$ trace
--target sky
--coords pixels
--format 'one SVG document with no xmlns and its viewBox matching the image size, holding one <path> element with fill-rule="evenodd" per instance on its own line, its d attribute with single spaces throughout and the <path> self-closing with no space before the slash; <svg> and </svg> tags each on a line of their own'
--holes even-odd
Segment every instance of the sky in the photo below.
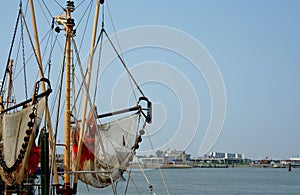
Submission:
<svg viewBox="0 0 300 195">
<path fill-rule="evenodd" d="M 225 1 L 218 0 L 206 1 L 139 1 L 132 1 L 107 1 L 109 9 L 105 9 L 105 23 L 110 36 L 114 33 L 109 17 L 110 12 L 115 30 L 118 34 L 121 47 L 124 52 L 124 58 L 147 95 L 153 101 L 153 123 L 149 126 L 149 130 L 154 149 L 176 149 L 185 150 L 193 156 L 201 155 L 201 145 L 209 144 L 205 152 L 216 151 L 222 152 L 243 153 L 247 158 L 267 158 L 280 159 L 300 156 L 300 76 L 300 16 L 300 2 L 296 0 L 278 1 L 280 0 L 250 1 L 233 0 Z M 5 64 L 17 12 L 18 1 L 9 1 L 1 7 L 0 62 Z M 122 82 L 124 70 L 116 70 L 112 65 L 114 61 L 108 63 L 107 68 L 103 70 L 103 79 L 112 79 L 102 90 L 115 89 L 123 89 Z M 59 7 L 55 2 L 48 3 L 50 11 L 55 14 Z M 108 95 L 103 95 L 107 102 L 113 102 L 108 96 L 117 92 L 108 90 Z M 38 25 L 48 28 L 44 19 L 37 18 L 42 22 Z M 213 138 L 205 138 L 206 133 L 214 131 Z M 148 144 L 143 145 L 141 150 L 148 150 L 152 147 Z M 88 53 L 88 43 L 82 47 Z M 215 102 L 217 98 L 221 98 L 220 102 Z"/>
</svg>

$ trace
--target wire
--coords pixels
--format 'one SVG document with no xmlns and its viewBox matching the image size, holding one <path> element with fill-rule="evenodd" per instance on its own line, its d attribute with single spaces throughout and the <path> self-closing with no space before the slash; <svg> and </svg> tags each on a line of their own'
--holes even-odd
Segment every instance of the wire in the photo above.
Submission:
<svg viewBox="0 0 300 195">
<path fill-rule="evenodd" d="M 45 8 L 46 8 L 47 11 L 51 18 L 53 16 L 47 6 L 44 0 L 42 0 L 43 3 Z M 40 5 L 40 1 L 38 1 L 39 3 Z"/>
<path fill-rule="evenodd" d="M 159 165 L 158 167 L 159 171 L 162 179 L 163 181 L 164 186 L 168 195 L 170 195 L 166 182 L 161 169 Z M 152 141 L 150 137 L 150 135 L 147 129 L 145 128 L 147 134 L 148 140 L 150 144 L 152 151 L 155 151 Z M 155 154 L 156 158 L 157 158 L 156 152 Z"/>
<path fill-rule="evenodd" d="M 54 131 L 54 139 L 53 141 L 56 146 L 57 140 L 58 124 L 59 123 L 60 113 L 61 100 L 62 94 L 62 88 L 63 78 L 65 67 L 65 61 L 66 57 L 64 54 L 63 61 L 61 71 L 60 80 L 59 91 L 57 95 L 58 95 L 58 102 L 57 109 L 56 120 Z M 53 156 L 57 155 L 56 154 L 56 150 L 53 150 L 52 155 Z M 51 174 L 50 176 L 50 180 L 52 183 L 53 175 L 54 174 Z M 54 159 L 56 158 L 52 158 L 52 166 L 54 163 Z M 65 50 L 64 50 L 65 52 L 67 47 L 65 43 Z M 55 99 L 57 100 L 56 97 Z M 63 105 L 64 107 L 64 104 Z"/>
<path fill-rule="evenodd" d="M 24 76 L 24 82 L 25 90 L 24 88 L 25 92 L 25 98 L 28 99 L 27 88 L 27 83 L 26 70 L 25 55 L 24 43 L 23 28 L 23 21 L 21 17 L 21 39 L 22 45 L 21 43 L 22 47 L 22 58 L 23 62 Z"/>
<path fill-rule="evenodd" d="M 95 89 L 93 102 L 95 103 L 96 99 L 97 90 L 98 86 L 98 81 L 99 77 L 100 73 L 99 75 L 101 60 L 102 48 L 103 44 L 102 46 L 103 40 L 103 31 L 101 30 L 99 37 L 101 37 L 100 40 L 101 38 L 100 42 L 99 55 L 98 62 L 96 78 Z"/>
<path fill-rule="evenodd" d="M 123 66 L 127 72 L 127 73 L 130 77 L 131 79 L 134 83 L 137 88 L 143 97 L 145 97 L 145 96 L 143 92 L 136 81 L 131 73 L 128 68 L 123 59 L 118 52 L 116 48 L 112 42 L 106 31 L 104 29 L 104 32 L 107 38 L 113 49 L 117 55 Z"/>
<path fill-rule="evenodd" d="M 4 83 L 6 78 L 7 68 L 8 70 L 9 62 L 11 57 L 12 51 L 14 44 L 15 38 L 17 33 L 18 25 L 22 10 L 21 11 L 21 6 L 19 12 L 19 13 L 17 18 L 14 31 L 12 40 L 10 48 L 8 57 L 7 61 L 6 70 L 3 77 L 3 81 L 2 82 Z M 2 83 L 1 89 L 1 93 L 3 92 L 3 88 L 4 86 Z"/>
<path fill-rule="evenodd" d="M 46 21 L 48 21 L 48 17 L 47 17 L 42 5 L 41 6 L 41 2 L 39 0 L 38 2 L 39 6 L 44 16 Z M 48 8 L 45 3 L 44 0 L 43 1 L 44 7 L 45 7 L 47 11 L 50 16 L 49 18 L 53 18 L 51 17 L 53 16 Z M 49 24 L 51 27 L 51 22 Z"/>
<path fill-rule="evenodd" d="M 82 16 L 79 20 L 78 24 L 77 25 L 77 29 L 79 27 L 86 14 L 87 10 L 88 12 L 88 14 L 87 21 L 90 21 L 88 20 L 90 17 L 90 15 L 92 7 L 92 1 L 90 1 L 90 2 L 82 15 Z M 88 22 L 86 22 L 86 26 L 87 24 Z M 81 5 L 83 2 L 80 4 Z M 78 9 L 78 6 L 77 7 Z M 85 28 L 86 30 L 86 27 Z"/>
<path fill-rule="evenodd" d="M 91 12 L 92 8 L 92 4 L 90 3 L 87 7 L 83 15 L 85 15 L 87 10 L 88 10 L 89 7 L 89 10 L 85 25 L 83 33 L 82 38 L 79 45 L 79 50 L 81 50 L 82 45 L 86 36 L 85 35 L 87 31 L 87 27 L 89 23 L 90 19 Z M 82 16 L 77 26 L 77 29 L 78 27 L 83 19 L 83 18 Z"/>
<path fill-rule="evenodd" d="M 41 66 L 42 67 L 40 63 L 39 65 L 39 61 L 37 59 L 38 59 L 34 45 L 31 37 L 29 31 L 28 27 L 26 23 L 25 17 L 21 11 L 21 15 L 24 20 L 24 22 L 26 29 L 29 39 L 31 46 L 34 52 L 34 54 L 37 61 L 38 66 L 40 70 L 40 72 L 43 72 L 43 70 L 41 70 Z"/>
<path fill-rule="evenodd" d="M 65 8 L 56 0 L 54 0 L 59 7 L 63 10 L 65 10 Z"/>
<path fill-rule="evenodd" d="M 121 54 L 121 56 L 123 60 L 124 61 L 125 61 L 124 58 L 120 43 L 120 42 L 117 35 L 115 26 L 113 21 L 111 12 L 109 8 L 108 3 L 106 3 L 106 5 L 108 12 L 109 16 L 113 29 L 116 39 L 117 43 L 118 46 Z M 134 96 L 137 102 L 138 99 L 134 89 L 131 81 L 133 81 L 129 79 L 130 86 L 132 90 Z M 103 22 L 104 20 L 104 13 L 103 15 Z M 130 76 L 129 77 L 130 79 Z"/>
<path fill-rule="evenodd" d="M 131 176 L 131 169 L 130 167 L 130 172 L 128 173 L 128 177 L 131 181 L 138 193 L 141 195 L 142 193 L 137 186 L 134 180 Z M 125 191 L 124 190 L 124 195 L 128 194 L 127 193 L 128 186 L 129 182 L 129 180 L 128 180 Z"/>
<path fill-rule="evenodd" d="M 71 110 L 72 112 L 75 108 L 76 102 L 77 102 L 80 94 L 79 92 L 86 86 L 85 83 L 87 72 L 87 69 L 86 72 L 84 72 L 82 67 L 81 60 L 79 56 L 79 52 L 77 46 L 77 45 L 74 38 L 72 36 L 72 43 L 74 44 L 72 44 L 74 48 L 77 60 L 81 75 L 82 79 L 82 81 L 78 83 L 81 83 L 79 88 L 78 91 L 78 92 L 74 100 L 74 104 L 72 109 Z"/>
</svg>

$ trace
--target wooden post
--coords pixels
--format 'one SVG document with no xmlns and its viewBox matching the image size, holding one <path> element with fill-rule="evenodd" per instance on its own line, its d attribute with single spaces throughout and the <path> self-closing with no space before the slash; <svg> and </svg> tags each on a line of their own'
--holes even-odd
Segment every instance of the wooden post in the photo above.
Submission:
<svg viewBox="0 0 300 195">
<path fill-rule="evenodd" d="M 50 174 L 49 171 L 49 147 L 48 136 L 49 136 L 44 127 L 41 132 L 41 187 L 42 185 L 41 191 L 42 189 L 41 194 L 44 195 L 49 195 Z"/>
<path fill-rule="evenodd" d="M 35 13 L 33 2 L 32 0 L 29 0 L 31 15 L 35 41 L 35 51 L 37 58 L 39 69 L 40 78 L 44 78 L 43 67 L 42 62 L 40 49 L 39 38 L 37 28 Z M 54 145 L 52 137 L 52 127 L 49 109 L 46 105 L 45 112 L 47 124 L 47 128 L 49 133 L 50 149 L 50 154 L 49 159 L 50 161 L 52 157 L 54 159 L 53 163 L 54 179 L 55 184 L 59 185 L 58 184 L 59 182 L 57 171 L 56 161 L 55 156 L 51 156 L 52 152 L 54 149 Z M 42 87 L 42 91 L 44 92 L 47 90 L 44 82 L 41 83 Z"/>
</svg>

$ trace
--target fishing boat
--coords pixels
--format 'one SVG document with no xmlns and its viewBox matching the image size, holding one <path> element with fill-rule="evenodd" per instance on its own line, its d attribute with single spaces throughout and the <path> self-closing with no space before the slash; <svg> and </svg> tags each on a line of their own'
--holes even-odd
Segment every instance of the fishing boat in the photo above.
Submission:
<svg viewBox="0 0 300 195">
<path fill-rule="evenodd" d="M 29 0 L 25 3 L 21 1 L 18 12 L 3 78 L 1 82 L 0 111 L 0 159 L 1 189 L 5 194 L 76 194 L 79 182 L 101 189 L 111 186 L 112 191 L 116 195 L 116 185 L 118 181 L 123 179 L 123 175 L 128 169 L 136 152 L 139 148 L 147 125 L 152 119 L 152 104 L 130 72 L 121 54 L 108 34 L 105 28 L 103 8 L 101 25 L 98 25 L 101 8 L 105 4 L 104 0 L 91 1 L 87 7 L 95 10 L 91 34 L 86 31 L 80 36 L 91 37 L 90 49 L 87 60 L 83 60 L 76 39 L 79 32 L 76 21 L 82 22 L 73 18 L 76 7 L 74 1 L 66 1 L 65 6 L 60 6 L 62 14 L 49 17 L 49 29 L 41 41 L 38 27 L 36 14 L 33 1 Z M 102 45 L 106 39 L 119 62 L 120 68 L 124 68 L 133 87 L 134 98 L 133 105 L 104 113 L 101 109 L 103 107 L 101 100 L 97 99 L 99 85 L 105 85 L 105 83 L 99 83 L 99 65 L 101 67 Z M 27 19 L 24 9 L 28 5 L 30 10 L 31 22 Z M 59 162 L 57 148 L 63 149 L 63 160 Z M 63 57 L 61 65 L 57 64 L 59 56 Z M 47 13 L 51 15 L 49 10 L 45 9 Z M 96 52 L 99 57 L 95 60 Z M 150 184 L 148 189 L 153 190 Z M 60 48 L 58 52 L 53 49 Z M 36 170 L 41 170 L 40 175 Z M 58 42 L 62 39 L 63 43 Z M 63 143 L 58 142 L 62 139 Z"/>
</svg>

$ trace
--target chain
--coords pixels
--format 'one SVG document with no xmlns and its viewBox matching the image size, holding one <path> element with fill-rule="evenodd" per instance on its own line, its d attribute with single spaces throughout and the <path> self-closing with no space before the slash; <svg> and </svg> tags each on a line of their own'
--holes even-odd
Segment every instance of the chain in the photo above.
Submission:
<svg viewBox="0 0 300 195">
<path fill-rule="evenodd" d="M 36 97 L 38 93 L 39 86 L 37 85 L 36 84 L 34 91 L 34 93 L 32 103 L 33 106 L 32 111 L 29 115 L 29 121 L 27 124 L 28 129 L 25 131 L 25 135 L 23 139 L 22 148 L 21 148 L 13 165 L 10 167 L 7 166 L 5 161 L 2 155 L 2 151 L 0 149 L 0 168 L 4 174 L 6 180 L 10 182 L 12 184 L 17 180 L 16 178 L 16 174 L 14 173 L 22 162 L 24 158 L 27 151 L 27 149 L 30 144 L 32 137 L 33 128 L 35 123 L 35 121 L 37 114 L 37 105 L 38 101 L 37 101 Z"/>
</svg>

